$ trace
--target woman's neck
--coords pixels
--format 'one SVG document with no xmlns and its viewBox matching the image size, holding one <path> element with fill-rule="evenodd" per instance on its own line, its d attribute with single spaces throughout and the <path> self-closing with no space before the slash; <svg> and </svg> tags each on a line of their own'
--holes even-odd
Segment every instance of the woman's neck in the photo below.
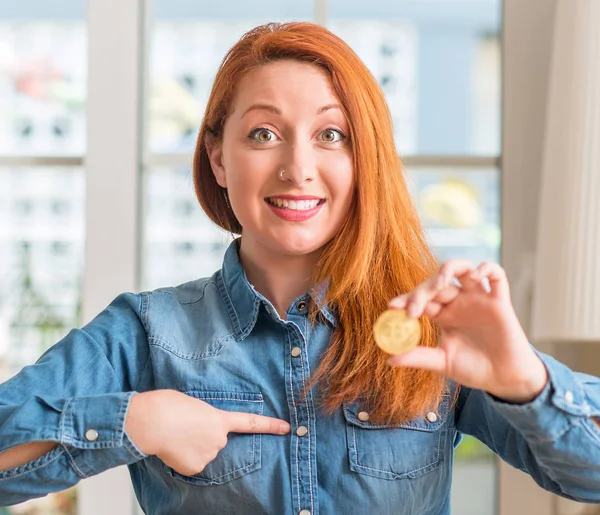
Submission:
<svg viewBox="0 0 600 515">
<path fill-rule="evenodd" d="M 286 319 L 286 312 L 293 300 L 309 290 L 312 285 L 313 274 L 320 255 L 320 251 L 304 255 L 278 254 L 262 246 L 247 242 L 242 237 L 241 246 L 239 250 L 240 261 L 250 284 L 260 293 L 271 302 L 282 319 Z"/>
</svg>

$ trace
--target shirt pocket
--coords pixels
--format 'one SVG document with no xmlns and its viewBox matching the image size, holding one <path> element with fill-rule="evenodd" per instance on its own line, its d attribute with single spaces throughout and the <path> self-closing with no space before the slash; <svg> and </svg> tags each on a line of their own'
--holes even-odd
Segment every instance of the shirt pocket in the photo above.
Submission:
<svg viewBox="0 0 600 515">
<path fill-rule="evenodd" d="M 368 412 L 362 409 L 359 401 L 351 404 L 345 404 L 343 409 L 346 422 L 348 453 L 350 469 L 358 473 L 382 479 L 395 480 L 419 477 L 439 468 L 444 461 L 448 424 L 449 397 L 445 396 L 437 410 L 432 411 L 421 417 L 402 424 L 392 425 L 379 425 L 368 421 Z"/>
<path fill-rule="evenodd" d="M 168 467 L 168 472 L 172 477 L 197 486 L 206 486 L 223 484 L 255 471 L 261 468 L 261 434 L 229 433 L 227 444 L 218 454 L 215 459 L 211 462 L 198 474 L 191 476 L 185 476 Z M 263 397 L 261 393 L 210 391 L 188 391 L 183 393 L 201 400 L 218 409 L 226 411 L 235 411 L 263 415 Z"/>
</svg>

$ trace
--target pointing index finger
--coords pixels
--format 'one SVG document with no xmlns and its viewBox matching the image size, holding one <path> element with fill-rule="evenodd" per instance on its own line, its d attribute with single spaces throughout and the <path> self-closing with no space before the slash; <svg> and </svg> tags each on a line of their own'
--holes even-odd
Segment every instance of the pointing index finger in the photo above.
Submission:
<svg viewBox="0 0 600 515">
<path fill-rule="evenodd" d="M 241 433 L 254 433 L 277 434 L 279 435 L 286 434 L 290 431 L 290 425 L 285 421 L 278 419 L 250 413 L 236 412 L 232 412 L 222 411 L 228 432 Z"/>
</svg>

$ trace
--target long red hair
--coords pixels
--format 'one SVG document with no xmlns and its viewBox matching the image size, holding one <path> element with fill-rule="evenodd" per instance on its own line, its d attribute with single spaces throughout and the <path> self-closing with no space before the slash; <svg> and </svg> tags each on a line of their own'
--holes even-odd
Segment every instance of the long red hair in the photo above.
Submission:
<svg viewBox="0 0 600 515">
<path fill-rule="evenodd" d="M 445 379 L 436 373 L 414 369 L 394 369 L 387 364 L 388 356 L 375 345 L 372 329 L 374 322 L 392 297 L 412 289 L 435 272 L 437 263 L 427 245 L 420 221 L 408 190 L 394 143 L 391 118 L 382 90 L 365 65 L 345 42 L 323 27 L 312 23 L 294 22 L 259 26 L 245 34 L 227 53 L 216 76 L 199 133 L 193 162 L 195 191 L 202 208 L 215 223 L 229 232 L 241 234 L 243 229 L 229 206 L 226 190 L 218 185 L 212 171 L 206 147 L 207 138 L 221 139 L 225 122 L 240 80 L 250 70 L 276 60 L 289 59 L 313 64 L 326 72 L 348 120 L 353 154 L 356 191 L 349 217 L 339 232 L 324 248 L 313 278 L 315 285 L 327 280 L 324 302 L 335 309 L 338 322 L 329 346 L 311 380 L 310 386 L 321 385 L 321 405 L 331 414 L 343 404 L 364 397 L 368 398 L 371 420 L 400 423 L 420 415 L 438 404 L 443 393 Z M 428 318 L 422 317 L 423 336 L 421 346 L 436 346 L 438 330 Z"/>
</svg>

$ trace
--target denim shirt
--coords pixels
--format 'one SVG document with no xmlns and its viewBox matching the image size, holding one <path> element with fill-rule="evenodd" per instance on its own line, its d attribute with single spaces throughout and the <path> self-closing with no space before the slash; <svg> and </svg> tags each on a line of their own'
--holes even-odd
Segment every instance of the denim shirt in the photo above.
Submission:
<svg viewBox="0 0 600 515">
<path fill-rule="evenodd" d="M 295 299 L 282 320 L 268 301 L 251 287 L 241 266 L 234 242 L 226 253 L 222 269 L 209 278 L 151 292 L 121 294 L 87 326 L 73 330 L 36 362 L 0 386 L 0 451 L 30 441 L 55 441 L 61 445 L 33 462 L 0 473 L 0 505 L 13 504 L 76 484 L 78 480 L 127 463 L 136 494 L 145 514 L 324 514 L 353 513 L 362 514 L 449 515 L 453 451 L 464 433 L 473 435 L 512 465 L 530 474 L 544 488 L 563 496 L 585 502 L 600 502 L 600 429 L 590 417 L 600 415 L 600 379 L 573 372 L 550 357 L 539 353 L 551 377 L 547 386 L 533 402 L 522 405 L 504 403 L 483 392 L 463 387 L 455 404 L 451 390 L 436 410 L 401 425 L 378 425 L 368 420 L 368 407 L 362 398 L 344 405 L 332 417 L 322 414 L 312 393 L 302 400 L 300 395 L 329 342 L 336 323 L 334 313 L 323 307 L 321 320 L 313 327 L 306 316 L 310 293 Z M 175 389 L 224 410 L 254 413 L 288 420 L 293 428 L 289 435 L 231 434 L 226 446 L 202 472 L 189 478 L 174 471 L 155 456 L 144 455 L 124 432 L 124 422 L 132 394 L 155 389 Z"/>
</svg>

